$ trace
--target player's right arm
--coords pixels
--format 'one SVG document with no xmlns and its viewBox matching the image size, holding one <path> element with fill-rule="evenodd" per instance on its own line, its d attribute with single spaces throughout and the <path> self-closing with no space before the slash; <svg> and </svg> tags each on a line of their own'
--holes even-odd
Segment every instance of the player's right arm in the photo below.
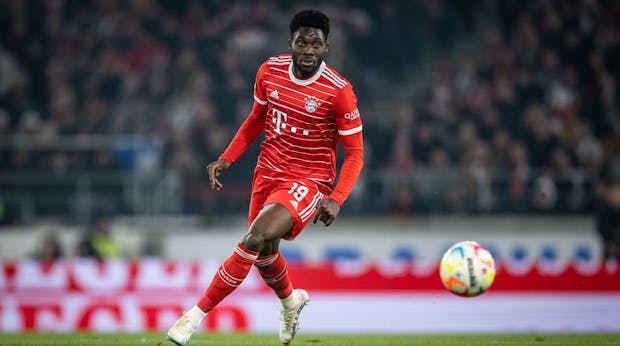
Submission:
<svg viewBox="0 0 620 346">
<path fill-rule="evenodd" d="M 223 186 L 218 178 L 222 172 L 230 167 L 256 139 L 264 129 L 266 116 L 268 108 L 266 93 L 263 83 L 263 77 L 267 67 L 265 62 L 259 69 L 254 86 L 254 102 L 252 110 L 249 115 L 240 127 L 225 151 L 220 156 L 217 161 L 212 162 L 207 167 L 211 189 L 220 190 Z"/>
</svg>

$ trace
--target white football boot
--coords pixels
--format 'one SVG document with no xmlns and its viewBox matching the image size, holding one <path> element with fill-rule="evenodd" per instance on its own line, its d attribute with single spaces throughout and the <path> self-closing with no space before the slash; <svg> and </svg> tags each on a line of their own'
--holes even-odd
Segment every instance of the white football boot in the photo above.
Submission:
<svg viewBox="0 0 620 346">
<path fill-rule="evenodd" d="M 295 295 L 295 304 L 290 308 L 280 307 L 280 316 L 281 324 L 279 334 L 280 341 L 285 345 L 289 345 L 289 344 L 295 336 L 298 328 L 298 321 L 301 310 L 310 302 L 310 298 L 306 290 L 300 289 L 294 289 L 292 294 Z"/>
<path fill-rule="evenodd" d="M 197 329 L 201 321 L 201 318 L 191 313 L 193 311 L 188 311 L 183 314 L 170 328 L 167 333 L 167 339 L 179 346 L 185 345 L 189 340 L 192 335 Z"/>
</svg>

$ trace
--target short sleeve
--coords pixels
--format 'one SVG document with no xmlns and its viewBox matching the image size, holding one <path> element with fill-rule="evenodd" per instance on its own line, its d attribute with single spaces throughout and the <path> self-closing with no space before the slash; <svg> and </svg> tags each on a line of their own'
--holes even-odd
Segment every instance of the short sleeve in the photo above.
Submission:
<svg viewBox="0 0 620 346">
<path fill-rule="evenodd" d="M 352 87 L 349 83 L 343 88 L 334 101 L 334 111 L 339 135 L 344 136 L 351 135 L 362 131 L 362 122 L 359 110 L 358 111 L 357 100 Z"/>
<path fill-rule="evenodd" d="M 264 84 L 264 78 L 265 72 L 268 67 L 265 61 L 260 67 L 257 73 L 254 85 L 254 90 L 253 92 L 254 100 L 258 103 L 262 105 L 267 105 L 268 101 L 267 100 L 266 90 Z"/>
</svg>

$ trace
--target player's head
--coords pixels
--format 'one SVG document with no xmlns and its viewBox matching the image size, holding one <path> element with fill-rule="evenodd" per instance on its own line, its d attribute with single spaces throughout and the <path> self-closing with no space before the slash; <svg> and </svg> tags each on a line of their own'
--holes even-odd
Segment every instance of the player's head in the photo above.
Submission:
<svg viewBox="0 0 620 346">
<path fill-rule="evenodd" d="M 293 65 L 294 73 L 299 76 L 305 78 L 314 74 L 322 62 L 324 54 L 328 51 L 328 43 L 327 38 L 330 30 L 329 19 L 324 13 L 314 10 L 303 10 L 294 15 L 289 26 L 291 35 L 288 43 L 292 53 Z"/>
<path fill-rule="evenodd" d="M 290 31 L 291 39 L 293 39 L 295 33 L 302 27 L 307 27 L 312 28 L 319 29 L 323 32 L 324 38 L 326 41 L 329 34 L 330 28 L 329 18 L 323 13 L 319 11 L 310 9 L 306 9 L 301 11 L 294 15 L 290 23 L 289 27 Z"/>
</svg>

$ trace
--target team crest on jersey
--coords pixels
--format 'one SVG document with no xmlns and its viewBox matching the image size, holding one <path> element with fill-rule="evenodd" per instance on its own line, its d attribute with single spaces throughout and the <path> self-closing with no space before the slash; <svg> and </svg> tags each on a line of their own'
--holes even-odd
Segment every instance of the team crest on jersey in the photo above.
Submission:
<svg viewBox="0 0 620 346">
<path fill-rule="evenodd" d="M 311 97 L 307 97 L 303 100 L 305 101 L 304 107 L 307 112 L 312 113 L 316 111 L 320 105 L 320 103 L 317 98 L 310 96 Z"/>
</svg>

